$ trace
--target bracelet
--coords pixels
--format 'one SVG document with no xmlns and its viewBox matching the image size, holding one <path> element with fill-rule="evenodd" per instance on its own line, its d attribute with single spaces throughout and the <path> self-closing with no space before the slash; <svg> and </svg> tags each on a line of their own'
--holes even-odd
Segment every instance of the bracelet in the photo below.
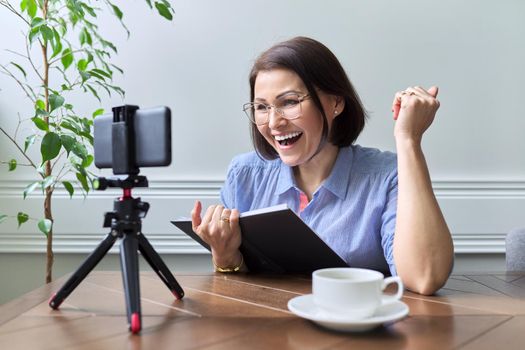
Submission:
<svg viewBox="0 0 525 350">
<path fill-rule="evenodd" d="M 223 268 L 218 266 L 213 259 L 213 256 L 212 258 L 212 262 L 214 266 L 216 272 L 227 273 L 237 272 L 240 271 L 241 267 L 242 267 L 244 262 L 243 256 L 241 253 L 241 260 L 238 266 L 232 267 L 231 268 L 229 267 Z"/>
</svg>

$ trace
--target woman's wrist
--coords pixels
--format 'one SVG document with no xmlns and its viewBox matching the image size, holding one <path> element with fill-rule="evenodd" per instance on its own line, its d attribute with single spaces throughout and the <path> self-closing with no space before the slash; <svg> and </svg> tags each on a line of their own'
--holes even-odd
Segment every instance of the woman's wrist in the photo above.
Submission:
<svg viewBox="0 0 525 350">
<path fill-rule="evenodd" d="M 421 139 L 419 138 L 409 137 L 405 135 L 401 136 L 401 135 L 395 137 L 396 148 L 398 152 L 398 153 L 403 151 L 404 150 L 420 150 L 421 148 Z"/>
<path fill-rule="evenodd" d="M 228 257 L 222 256 L 217 256 L 216 254 L 212 254 L 212 262 L 214 266 L 216 271 L 221 272 L 235 272 L 239 271 L 242 267 L 243 263 L 243 257 L 241 253 L 237 250 L 233 255 Z"/>
<path fill-rule="evenodd" d="M 420 144 L 422 139 L 422 136 L 412 132 L 400 131 L 394 132 L 394 137 L 397 143 L 398 142 L 418 144 Z"/>
</svg>

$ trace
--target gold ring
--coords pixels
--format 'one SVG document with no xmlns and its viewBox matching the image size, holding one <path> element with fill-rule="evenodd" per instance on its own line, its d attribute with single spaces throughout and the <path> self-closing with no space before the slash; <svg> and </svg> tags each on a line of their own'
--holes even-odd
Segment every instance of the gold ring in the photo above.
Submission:
<svg viewBox="0 0 525 350">
<path fill-rule="evenodd" d="M 221 217 L 221 219 L 219 219 L 223 222 L 228 223 L 230 222 L 230 219 L 227 217 Z"/>
</svg>

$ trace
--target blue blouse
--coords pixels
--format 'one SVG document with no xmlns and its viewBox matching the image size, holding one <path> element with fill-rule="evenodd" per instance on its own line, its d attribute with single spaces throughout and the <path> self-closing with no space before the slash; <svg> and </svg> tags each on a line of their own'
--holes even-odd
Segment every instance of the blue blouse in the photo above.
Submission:
<svg viewBox="0 0 525 350">
<path fill-rule="evenodd" d="M 376 149 L 354 145 L 340 149 L 336 161 L 329 177 L 321 184 L 304 210 L 300 212 L 300 196 L 302 191 L 297 187 L 293 174 L 293 170 L 279 159 L 269 161 L 262 159 L 254 152 L 238 155 L 231 161 L 226 181 L 221 191 L 221 199 L 224 206 L 231 209 L 235 208 L 242 212 L 285 203 L 300 216 L 305 223 L 316 232 L 321 239 L 352 267 L 361 267 L 381 271 L 387 274 L 397 275 L 393 257 L 393 242 L 395 230 L 398 182 L 397 177 L 397 156 L 391 152 L 382 152 Z"/>
</svg>

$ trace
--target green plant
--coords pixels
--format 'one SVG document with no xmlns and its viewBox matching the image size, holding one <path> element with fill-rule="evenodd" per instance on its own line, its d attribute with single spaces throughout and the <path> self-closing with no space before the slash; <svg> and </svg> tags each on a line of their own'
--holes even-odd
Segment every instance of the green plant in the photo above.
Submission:
<svg viewBox="0 0 525 350">
<path fill-rule="evenodd" d="M 53 231 L 52 195 L 57 186 L 63 186 L 72 198 L 76 189 L 70 180 L 72 173 L 76 177 L 77 187 L 85 197 L 93 187 L 94 177 L 89 168 L 93 160 L 92 150 L 93 140 L 92 131 L 93 119 L 104 112 L 100 108 L 87 115 L 76 110 L 69 98 L 74 94 L 90 94 L 101 103 L 100 92 L 124 96 L 124 91 L 112 83 L 114 72 L 123 73 L 122 69 L 111 63 L 111 57 L 117 53 L 117 47 L 100 33 L 97 21 L 103 7 L 113 13 L 129 37 L 129 31 L 123 21 L 123 11 L 111 1 L 71 0 L 22 0 L 17 7 L 9 1 L 0 0 L 1 5 L 25 23 L 25 53 L 7 50 L 15 58 L 8 63 L 0 64 L 0 71 L 12 78 L 26 96 L 34 113 L 27 117 L 18 117 L 18 125 L 14 131 L 10 132 L 0 125 L 0 130 L 17 148 L 21 162 L 15 157 L 1 162 L 7 165 L 9 171 L 14 171 L 20 166 L 27 166 L 35 169 L 38 180 L 27 185 L 23 192 L 24 199 L 35 189 L 40 188 L 44 194 L 44 218 L 34 219 L 21 210 L 15 215 L 0 214 L 0 223 L 11 217 L 16 218 L 19 227 L 29 220 L 36 220 L 37 228 L 47 236 L 46 283 L 52 281 L 53 251 L 52 247 Z M 168 20 L 173 19 L 173 9 L 167 0 L 145 0 L 150 8 L 155 8 L 159 14 Z M 31 123 L 34 132 L 27 135 L 19 135 L 20 126 L 25 123 Z M 29 149 L 39 144 L 40 152 L 35 156 Z M 7 34 L 4 27 L 3 35 Z"/>
</svg>

